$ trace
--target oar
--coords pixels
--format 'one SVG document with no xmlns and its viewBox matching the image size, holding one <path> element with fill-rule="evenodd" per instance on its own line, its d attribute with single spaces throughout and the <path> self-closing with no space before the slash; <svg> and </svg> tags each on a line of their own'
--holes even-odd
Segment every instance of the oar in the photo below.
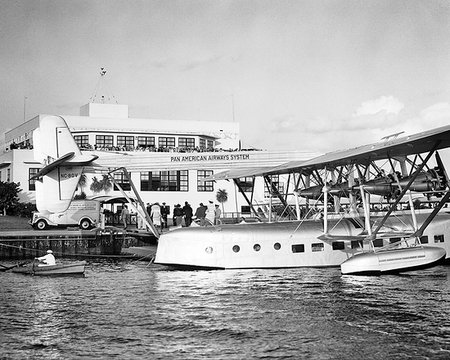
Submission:
<svg viewBox="0 0 450 360">
<path fill-rule="evenodd" d="M 5 266 L 2 264 L 0 264 L 1 269 L 0 270 L 0 271 L 4 272 L 11 269 L 25 265 L 28 262 L 21 262 L 23 263 L 19 263 L 11 266 Z"/>
</svg>

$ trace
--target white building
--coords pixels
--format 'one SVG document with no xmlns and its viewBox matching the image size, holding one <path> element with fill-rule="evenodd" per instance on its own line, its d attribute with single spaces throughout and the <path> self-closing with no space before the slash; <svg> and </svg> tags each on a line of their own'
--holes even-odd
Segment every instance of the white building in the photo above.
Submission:
<svg viewBox="0 0 450 360">
<path fill-rule="evenodd" d="M 210 199 L 216 203 L 216 194 L 219 189 L 224 189 L 228 195 L 228 201 L 224 203 L 224 212 L 229 213 L 247 213 L 249 209 L 247 201 L 237 190 L 233 182 L 223 181 L 219 183 L 201 181 L 206 177 L 218 172 L 229 169 L 268 166 L 275 166 L 291 160 L 309 159 L 315 154 L 300 152 L 290 152 L 246 150 L 240 148 L 239 124 L 234 122 L 195 121 L 177 120 L 128 118 L 128 105 L 94 103 L 90 103 L 80 108 L 80 116 L 62 115 L 69 127 L 80 149 L 101 155 L 102 163 L 110 169 L 125 167 L 130 171 L 132 180 L 145 203 L 166 202 L 172 210 L 176 204 L 190 203 L 194 210 L 202 201 L 205 205 Z M 35 182 L 28 180 L 43 166 L 34 160 L 32 146 L 32 133 L 39 125 L 39 119 L 46 115 L 39 115 L 4 134 L 5 148 L 0 156 L 0 180 L 8 182 L 20 182 L 21 189 L 20 200 L 24 202 L 35 202 Z M 254 194 L 251 200 L 254 205 L 262 205 L 267 203 L 263 180 L 259 179 L 254 184 Z M 106 193 L 94 193 L 90 188 L 94 174 L 86 174 L 87 182 L 85 186 L 78 189 L 77 193 L 83 192 L 89 197 Z M 130 189 L 121 172 L 115 172 L 114 177 L 126 190 Z M 252 186 L 253 179 L 244 179 L 243 184 L 249 191 Z M 118 191 L 111 189 L 106 195 L 121 195 Z M 276 180 L 283 191 L 283 181 Z"/>
</svg>

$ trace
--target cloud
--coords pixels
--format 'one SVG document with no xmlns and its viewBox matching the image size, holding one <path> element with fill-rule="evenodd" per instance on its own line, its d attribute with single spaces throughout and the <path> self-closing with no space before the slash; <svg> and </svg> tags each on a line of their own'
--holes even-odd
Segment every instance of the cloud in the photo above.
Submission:
<svg viewBox="0 0 450 360">
<path fill-rule="evenodd" d="M 397 99 L 392 96 L 381 96 L 380 98 L 363 102 L 356 111 L 354 115 L 355 117 L 370 115 L 375 115 L 381 112 L 388 114 L 398 115 L 403 108 L 404 108 L 404 104 Z"/>
<path fill-rule="evenodd" d="M 420 116 L 422 122 L 428 124 L 426 125 L 432 127 L 439 126 L 448 125 L 450 122 L 450 104 L 446 102 L 441 102 L 443 103 L 438 103 L 428 107 L 421 111 Z"/>
<path fill-rule="evenodd" d="M 279 133 L 288 133 L 298 128 L 299 122 L 291 115 L 286 115 L 272 120 L 271 123 L 271 127 L 274 132 Z"/>
<path fill-rule="evenodd" d="M 181 70 L 184 71 L 189 71 L 205 65 L 213 64 L 219 61 L 222 57 L 223 56 L 213 55 L 207 55 L 209 56 L 199 57 L 200 58 L 190 60 L 180 65 Z"/>
</svg>

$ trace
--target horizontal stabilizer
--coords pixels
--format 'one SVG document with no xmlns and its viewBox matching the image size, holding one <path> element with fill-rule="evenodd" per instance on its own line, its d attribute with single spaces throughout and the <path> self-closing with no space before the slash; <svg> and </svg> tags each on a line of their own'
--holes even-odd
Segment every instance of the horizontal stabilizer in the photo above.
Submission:
<svg viewBox="0 0 450 360">
<path fill-rule="evenodd" d="M 41 169 L 38 173 L 30 178 L 30 180 L 38 179 L 42 178 L 42 177 L 58 167 L 66 161 L 69 160 L 74 157 L 74 153 L 72 152 L 65 155 Z"/>
</svg>

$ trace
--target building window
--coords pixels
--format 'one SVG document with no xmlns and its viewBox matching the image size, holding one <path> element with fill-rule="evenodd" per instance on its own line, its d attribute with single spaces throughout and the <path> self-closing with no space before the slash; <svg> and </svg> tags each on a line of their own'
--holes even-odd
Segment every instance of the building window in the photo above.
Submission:
<svg viewBox="0 0 450 360">
<path fill-rule="evenodd" d="M 274 244 L 274 249 L 276 250 L 280 250 L 281 248 L 281 244 L 277 242 L 277 243 Z"/>
<path fill-rule="evenodd" d="M 35 185 L 36 181 L 34 178 L 32 181 L 31 177 L 35 176 L 39 171 L 41 169 L 37 168 L 29 168 L 29 191 L 34 191 L 36 190 Z"/>
<path fill-rule="evenodd" d="M 241 205 L 241 213 L 244 214 L 251 214 L 251 207 L 247 205 Z"/>
<path fill-rule="evenodd" d="M 207 140 L 207 148 L 209 149 L 213 149 L 214 147 L 214 141 L 210 140 Z"/>
<path fill-rule="evenodd" d="M 444 241 L 444 235 L 434 235 L 434 242 L 437 243 L 443 243 Z"/>
<path fill-rule="evenodd" d="M 295 253 L 303 253 L 305 251 L 304 248 L 304 244 L 293 244 L 292 247 L 292 252 Z"/>
<path fill-rule="evenodd" d="M 131 190 L 131 187 L 129 182 L 126 176 L 121 172 L 114 172 L 113 175 L 116 184 L 117 183 L 123 189 L 121 190 L 127 191 Z M 115 191 L 119 191 L 118 187 L 114 184 L 114 189 Z"/>
<path fill-rule="evenodd" d="M 239 252 L 240 251 L 240 247 L 238 245 L 234 245 L 232 249 L 235 253 Z"/>
<path fill-rule="evenodd" d="M 178 147 L 181 148 L 191 148 L 191 149 L 195 148 L 195 140 L 194 138 L 190 138 L 180 137 L 178 140 Z"/>
<path fill-rule="evenodd" d="M 254 181 L 253 177 L 247 177 L 243 178 L 240 178 L 239 181 L 240 188 L 245 192 L 251 192 L 253 191 L 253 187 Z"/>
<path fill-rule="evenodd" d="M 7 169 L 6 182 L 10 182 L 11 174 L 11 169 L 9 168 Z"/>
<path fill-rule="evenodd" d="M 166 148 L 175 147 L 175 137 L 159 137 L 158 140 L 158 146 L 161 148 Z"/>
<path fill-rule="evenodd" d="M 279 194 L 283 195 L 284 193 L 284 185 L 279 179 L 279 175 L 269 175 L 269 180 L 266 187 L 265 186 L 265 191 L 264 195 L 266 198 L 270 197 L 270 195 L 268 187 L 270 187 L 270 183 L 272 185 L 272 189 L 276 191 L 278 191 Z"/>
<path fill-rule="evenodd" d="M 87 135 L 73 135 L 74 139 L 77 145 L 80 149 L 86 149 L 90 148 L 89 140 L 89 136 Z"/>
<path fill-rule="evenodd" d="M 312 242 L 311 247 L 312 252 L 317 252 L 324 251 L 324 244 L 322 243 L 313 243 Z"/>
<path fill-rule="evenodd" d="M 138 139 L 138 146 L 146 148 L 151 147 L 155 147 L 155 137 L 141 136 L 139 136 Z"/>
<path fill-rule="evenodd" d="M 345 248 L 345 243 L 342 241 L 338 241 L 340 242 L 333 242 L 332 245 L 332 249 L 335 250 L 344 250 Z"/>
<path fill-rule="evenodd" d="M 188 191 L 188 173 L 187 169 L 182 171 L 165 171 L 143 172 L 140 173 L 141 185 L 141 191 Z"/>
<path fill-rule="evenodd" d="M 200 138 L 199 141 L 199 146 L 201 149 L 205 149 L 206 147 L 206 140 L 204 138 Z"/>
<path fill-rule="evenodd" d="M 253 247 L 254 250 L 258 252 L 258 250 L 259 252 L 261 248 L 260 244 L 255 244 Z"/>
<path fill-rule="evenodd" d="M 132 136 L 117 136 L 117 146 L 128 148 L 126 149 L 134 148 L 134 137 Z"/>
<path fill-rule="evenodd" d="M 213 171 L 211 170 L 198 170 L 197 173 L 197 191 L 200 192 L 210 192 L 214 191 L 214 188 L 213 181 L 203 181 L 202 179 L 206 178 L 213 175 Z"/>
<path fill-rule="evenodd" d="M 113 146 L 113 136 L 111 135 L 96 135 L 96 147 L 99 148 L 112 148 Z"/>
<path fill-rule="evenodd" d="M 428 236 L 421 236 L 420 238 L 420 242 L 423 244 L 427 244 L 429 242 L 428 240 Z"/>
</svg>

